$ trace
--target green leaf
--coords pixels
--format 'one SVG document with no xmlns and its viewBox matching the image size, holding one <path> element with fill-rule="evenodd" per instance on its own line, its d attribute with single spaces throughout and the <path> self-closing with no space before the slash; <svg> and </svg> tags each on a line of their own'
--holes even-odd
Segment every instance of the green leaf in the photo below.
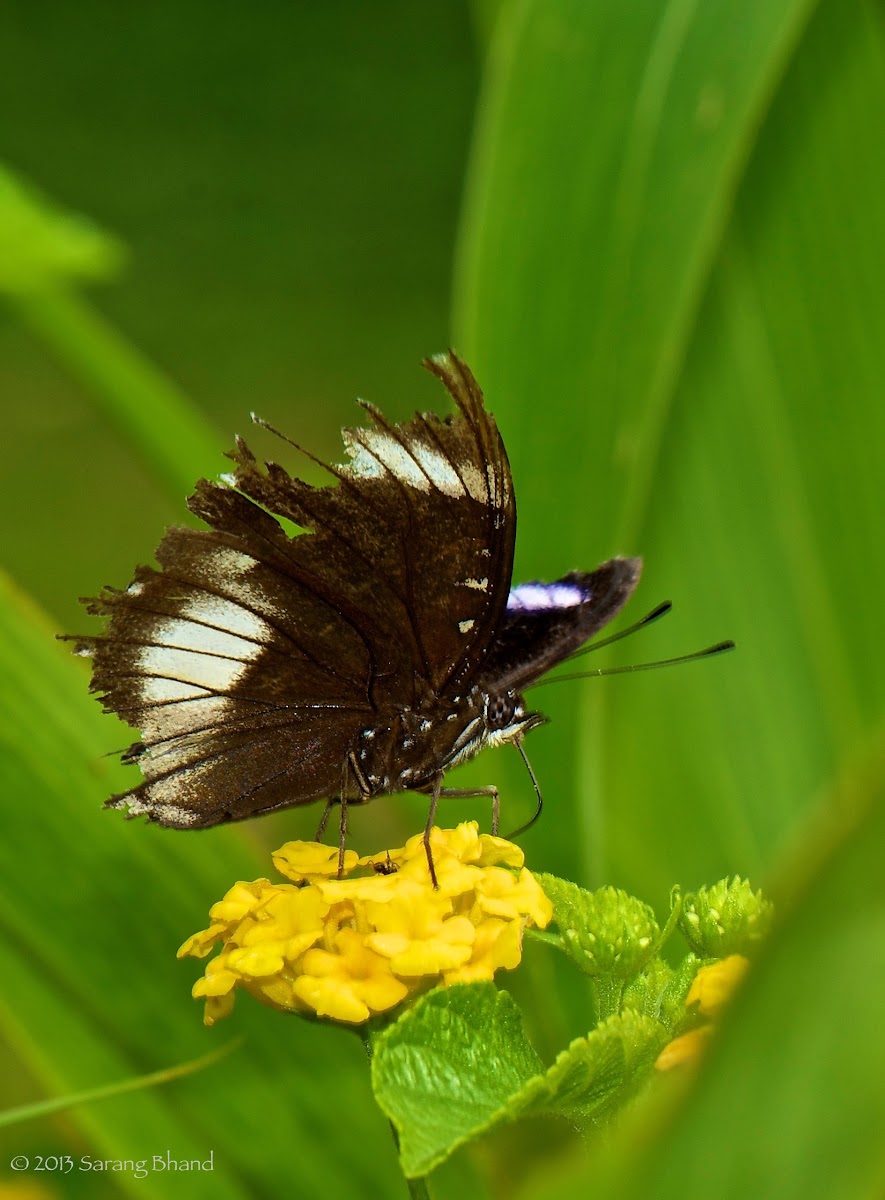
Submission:
<svg viewBox="0 0 885 1200">
<path fill-rule="evenodd" d="M 200 475 L 216 476 L 225 463 L 223 455 L 224 444 L 193 402 L 161 371 L 81 297 L 68 290 L 60 289 L 24 294 L 15 298 L 18 314 L 60 360 L 92 393 L 110 426 L 114 426 L 176 499 L 189 495 Z"/>
<path fill-rule="evenodd" d="M 7 168 L 0 165 L 0 292 L 18 294 L 45 290 L 70 281 L 104 279 L 116 275 L 123 257 L 122 245 L 83 217 L 66 212 L 26 184 Z"/>
<path fill-rule="evenodd" d="M 529 1116 L 561 1116 L 580 1123 L 598 1119 L 620 1104 L 646 1072 L 667 1040 L 668 1032 L 655 1020 L 630 1011 L 610 1018 L 586 1037 L 574 1040 L 546 1072 L 524 1033 L 520 1012 L 512 998 L 487 982 L 442 987 L 427 994 L 376 1039 L 372 1071 L 376 1099 L 397 1129 L 403 1170 L 409 1178 L 427 1175 L 457 1148 L 502 1123 Z"/>
<path fill-rule="evenodd" d="M 372 1064 L 372 1079 L 376 1100 L 398 1130 L 402 1165 L 407 1178 L 426 1175 L 458 1147 L 507 1116 L 511 1099 L 544 1068 L 525 1035 L 519 1009 L 509 994 L 489 983 L 473 983 L 435 989 L 420 1000 L 376 1039 Z"/>
<path fill-rule="evenodd" d="M 685 538 L 705 497 L 682 463 L 682 427 L 669 418 L 698 311 L 753 137 L 810 9 L 810 0 L 730 0 L 718 5 L 555 1 L 514 5 L 494 48 L 474 149 L 460 249 L 456 330 L 507 436 L 520 513 L 517 576 L 554 578 L 573 566 L 589 567 L 610 553 L 641 553 L 647 562 L 639 603 L 648 607 L 668 595 L 677 605 L 666 635 L 658 626 L 644 644 L 669 648 L 732 635 L 754 642 L 722 597 L 739 594 L 737 557 L 729 554 L 728 513 L 706 534 L 703 570 Z M 745 661 L 735 654 L 721 661 L 640 677 L 590 682 L 584 705 L 566 701 L 560 688 L 543 694 L 557 722 L 536 739 L 546 793 L 571 797 L 578 772 L 577 809 L 539 831 L 562 874 L 600 882 L 616 872 L 630 890 L 664 894 L 674 878 L 719 878 L 733 846 L 745 871 L 756 868 L 762 834 L 731 793 L 720 811 L 702 793 L 707 761 L 715 772 L 729 752 L 721 737 L 732 716 L 716 683 L 726 676 L 739 688 Z M 737 417 L 708 400 L 682 422 L 719 417 L 725 428 Z M 671 515 L 675 495 L 684 495 L 687 512 Z M 647 516 L 660 512 L 660 528 L 645 529 Z M 680 711 L 678 724 L 661 720 L 665 711 Z"/>
<path fill-rule="evenodd" d="M 133 1060 L 74 996 L 66 995 L 59 981 L 45 978 L 50 961 L 36 941 L 22 947 L 10 933 L 5 906 L 0 915 L 0 972 L 5 983 L 0 1008 L 0 1029 L 52 1094 L 44 1101 L 33 1104 L 25 1118 L 63 1110 L 88 1140 L 88 1150 L 102 1158 L 137 1159 L 168 1151 L 175 1160 L 206 1161 L 214 1144 L 179 1111 L 183 1091 L 122 1088 L 114 1095 L 98 1080 L 121 1079 L 134 1072 Z M 150 1197 L 222 1195 L 226 1200 L 238 1200 L 245 1193 L 221 1163 L 214 1174 L 194 1174 L 189 1189 L 179 1180 L 152 1173 L 137 1181 L 130 1173 L 121 1178 L 130 1191 L 142 1187 Z M 208 1073 L 216 1082 L 226 1074 L 216 1066 Z M 98 1086 L 76 1086 L 87 1081 Z M 71 1096 L 74 1089 L 83 1094 Z"/>
<path fill-rule="evenodd" d="M 79 1092 L 5 1110 L 0 1115 L 0 1128 L 64 1111 L 77 1106 L 120 1096 L 129 1092 L 152 1088 L 207 1068 L 229 1053 L 239 1043 L 230 1043 L 218 1050 L 192 1061 L 138 1077 L 122 1080 Z"/>
<path fill-rule="evenodd" d="M 0 165 L 0 288 L 26 324 L 45 340 L 52 352 L 94 393 L 106 416 L 175 495 L 188 495 L 200 474 L 216 474 L 222 462 L 222 449 L 211 427 L 186 396 L 152 363 L 71 289 L 71 283 L 115 274 L 123 253 L 119 244 L 81 218 L 66 213 Z"/>
<path fill-rule="evenodd" d="M 572 428 L 582 445 L 591 415 L 603 479 L 592 481 L 603 543 L 618 545 L 617 530 L 635 532 L 648 494 L 661 429 L 677 367 L 758 120 L 813 5 L 810 0 L 732 0 L 715 8 L 687 3 L 586 4 L 581 0 L 544 0 L 512 6 L 490 72 L 475 149 L 460 256 L 458 329 L 493 397 L 532 394 L 535 402 L 552 392 L 570 398 Z M 632 438 L 611 456 L 616 436 Z M 538 448 L 547 456 L 553 447 L 545 436 Z M 740 41 L 725 35 L 740 21 Z M 623 517 L 625 486 L 631 503 Z"/>
<path fill-rule="evenodd" d="M 583 1124 L 591 1120 L 596 1121 L 620 1107 L 629 1097 L 633 1089 L 645 1077 L 669 1036 L 661 1023 L 632 1009 L 607 1018 L 587 1036 L 573 1041 L 545 1074 L 531 1081 L 510 1103 L 508 1115 L 565 1115 Z"/>
<path fill-rule="evenodd" d="M 885 115 L 880 33 L 871 8 L 860 1 L 726 0 L 719 4 L 546 0 L 516 5 L 493 52 L 475 150 L 462 237 L 456 331 L 507 437 L 520 513 L 517 576 L 548 579 L 616 552 L 644 555 L 639 611 L 670 597 L 675 614 L 628 651 L 636 662 L 734 636 L 738 653 L 674 670 L 586 682 L 583 704 L 556 688 L 540 693 L 555 722 L 530 742 L 534 766 L 559 815 L 531 833 L 561 874 L 595 883 L 610 879 L 657 902 L 676 877 L 690 884 L 736 872 L 756 876 L 766 869 L 881 710 L 883 556 L 869 552 L 880 541 L 885 437 L 885 309 L 878 299 L 885 262 L 885 167 L 869 136 Z"/>
<path fill-rule="evenodd" d="M 685 1009 L 686 998 L 701 962 L 690 952 L 675 969 L 659 957 L 654 958 L 642 972 L 627 984 L 620 999 L 624 1009 L 629 1008 L 653 1018 L 666 1028 L 672 1036 L 686 1026 L 696 1024 L 696 1019 Z"/>
</svg>

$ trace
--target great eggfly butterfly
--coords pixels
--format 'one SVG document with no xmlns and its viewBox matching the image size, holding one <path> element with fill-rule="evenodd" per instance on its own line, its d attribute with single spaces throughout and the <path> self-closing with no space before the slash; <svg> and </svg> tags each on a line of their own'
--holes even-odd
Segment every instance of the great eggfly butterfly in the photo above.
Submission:
<svg viewBox="0 0 885 1200">
<path fill-rule="evenodd" d="M 241 438 L 230 455 L 236 468 L 218 481 L 199 480 L 188 507 L 209 529 L 170 528 L 156 551 L 160 570 L 141 565 L 125 590 L 107 589 L 86 603 L 90 612 L 109 619 L 104 634 L 77 638 L 77 652 L 94 658 L 92 684 L 106 707 L 142 733 L 123 758 L 140 766 L 145 781 L 106 804 L 175 828 L 200 828 L 321 800 L 337 804 L 345 805 L 404 790 L 426 791 L 438 800 L 444 774 L 488 746 L 516 743 L 545 717 L 528 709 L 521 691 L 582 646 L 624 606 L 640 578 L 638 558 L 614 558 L 589 573 L 573 572 L 554 582 L 511 585 L 516 513 L 508 455 L 467 364 L 450 351 L 423 364 L 448 388 L 458 412 L 444 419 L 424 413 L 399 426 L 365 403 L 372 425 L 342 431 L 349 462 L 325 468 L 335 479 L 329 486 L 311 487 L 272 462 L 261 465 Z M 291 536 L 278 517 L 305 530 Z"/>
</svg>

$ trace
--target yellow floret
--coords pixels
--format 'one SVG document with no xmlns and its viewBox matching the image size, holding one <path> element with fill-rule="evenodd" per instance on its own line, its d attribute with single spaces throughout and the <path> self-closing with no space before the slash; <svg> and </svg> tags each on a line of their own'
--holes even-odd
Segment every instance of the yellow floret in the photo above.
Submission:
<svg viewBox="0 0 885 1200">
<path fill-rule="evenodd" d="M 308 881 L 317 878 L 328 878 L 338 874 L 339 849 L 317 842 L 294 841 L 285 844 L 271 856 L 278 871 L 294 882 Z M 344 874 L 348 873 L 358 864 L 358 857 L 354 851 L 344 851 Z"/>
<path fill-rule="evenodd" d="M 697 1003 L 697 1011 L 704 1015 L 709 1016 L 716 1015 L 727 1002 L 749 967 L 749 960 L 743 956 L 735 954 L 699 969 L 693 981 L 686 1000 L 687 1007 Z"/>
<path fill-rule="evenodd" d="M 700 1057 L 709 1039 L 713 1026 L 702 1026 L 678 1037 L 667 1044 L 661 1052 L 655 1062 L 656 1069 L 663 1071 L 687 1064 L 696 1062 Z"/>
</svg>

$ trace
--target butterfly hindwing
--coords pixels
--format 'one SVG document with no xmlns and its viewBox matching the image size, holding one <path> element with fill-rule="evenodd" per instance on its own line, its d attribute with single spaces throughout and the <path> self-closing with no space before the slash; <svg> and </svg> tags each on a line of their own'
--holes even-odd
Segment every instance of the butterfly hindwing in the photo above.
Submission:
<svg viewBox="0 0 885 1200">
<path fill-rule="evenodd" d="M 514 587 L 509 593 L 505 617 L 482 667 L 483 685 L 491 692 L 514 690 L 519 691 L 535 681 L 582 646 L 617 614 L 630 597 L 638 582 L 642 565 L 639 558 L 614 558 L 589 573 L 573 572 L 552 583 L 531 582 Z"/>
<path fill-rule="evenodd" d="M 196 828 L 214 825 L 225 820 L 239 820 L 279 808 L 326 799 L 341 793 L 342 765 L 335 762 L 328 749 L 340 747 L 340 761 L 362 725 L 350 712 L 336 711 L 324 713 L 294 713 L 281 720 L 272 714 L 260 714 L 258 720 L 221 722 L 196 734 L 188 734 L 146 747 L 136 743 L 126 761 L 137 761 L 146 778 L 142 785 L 108 802 L 109 807 L 127 807 L 129 816 L 144 814 L 162 824 L 178 828 Z"/>
</svg>

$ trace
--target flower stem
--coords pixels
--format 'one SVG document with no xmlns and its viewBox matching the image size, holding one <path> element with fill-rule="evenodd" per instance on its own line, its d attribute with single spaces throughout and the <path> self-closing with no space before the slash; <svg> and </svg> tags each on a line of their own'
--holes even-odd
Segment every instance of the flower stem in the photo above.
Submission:
<svg viewBox="0 0 885 1200">
<path fill-rule="evenodd" d="M 407 1179 L 409 1194 L 415 1200 L 429 1200 L 430 1194 L 428 1189 L 426 1177 L 418 1177 L 420 1178 Z"/>
<path fill-rule="evenodd" d="M 414 1178 L 405 1177 L 410 1197 L 416 1200 L 431 1200 L 426 1176 Z M 371 1064 L 373 1053 L 373 1042 L 370 1030 L 364 1027 L 355 1030 L 359 1035 L 363 1043 L 369 1063 Z M 400 1149 L 399 1134 L 393 1122 L 389 1120 L 389 1125 L 398 1157 Z"/>
<path fill-rule="evenodd" d="M 409 1191 L 409 1195 L 417 1200 L 429 1200 L 430 1195 L 427 1183 L 427 1178 L 424 1176 L 413 1178 L 406 1177 L 406 1181 Z M 400 1147 L 398 1132 L 392 1121 L 388 1122 L 398 1154 Z"/>
<path fill-rule="evenodd" d="M 597 1015 L 600 1022 L 619 1012 L 625 985 L 624 980 L 608 975 L 595 976 L 593 980 L 597 1004 Z"/>
</svg>

